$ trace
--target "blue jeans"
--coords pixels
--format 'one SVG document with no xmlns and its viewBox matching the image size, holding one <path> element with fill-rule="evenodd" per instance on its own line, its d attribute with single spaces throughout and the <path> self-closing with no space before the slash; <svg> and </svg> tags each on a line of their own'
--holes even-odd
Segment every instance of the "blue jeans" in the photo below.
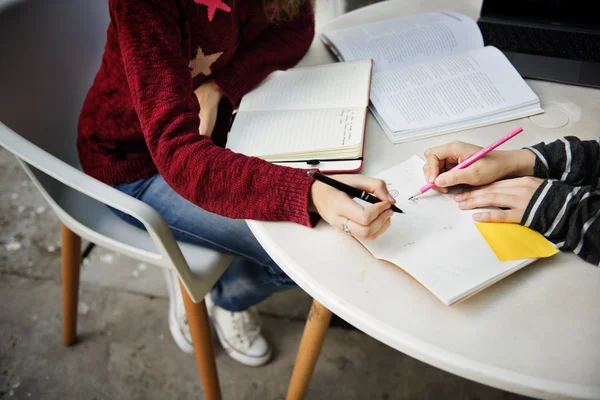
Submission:
<svg viewBox="0 0 600 400">
<path fill-rule="evenodd" d="M 206 211 L 180 196 L 158 174 L 151 177 L 124 184 L 116 185 L 115 188 L 148 204 L 160 213 L 168 224 L 177 240 L 231 254 L 237 256 L 210 292 L 214 304 L 230 311 L 242 311 L 262 301 L 274 293 L 298 287 L 276 264 L 257 241 L 244 220 L 232 219 Z M 143 225 L 133 217 L 113 209 L 116 214 L 126 221 L 143 229 Z"/>
</svg>

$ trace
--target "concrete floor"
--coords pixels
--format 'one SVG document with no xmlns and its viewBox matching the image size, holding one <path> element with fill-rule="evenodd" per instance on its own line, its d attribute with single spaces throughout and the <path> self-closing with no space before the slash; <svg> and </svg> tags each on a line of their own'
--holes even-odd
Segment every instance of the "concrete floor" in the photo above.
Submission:
<svg viewBox="0 0 600 400">
<path fill-rule="evenodd" d="M 93 249 L 83 263 L 79 313 L 79 343 L 69 349 L 61 345 L 60 245 L 59 222 L 9 153 L 0 149 L 0 399 L 176 399 L 203 398 L 194 357 L 180 352 L 171 339 L 167 325 L 168 302 L 161 271 L 97 247 Z M 466 380 L 427 365 L 393 350 L 356 330 L 339 319 L 334 318 L 307 395 L 309 399 L 525 399 L 519 396 Z M 215 348 L 224 399 L 284 399 L 310 300 L 300 289 L 272 297 L 260 306 L 264 332 L 276 350 L 274 360 L 266 366 L 258 368 L 243 367 L 227 357 L 215 342 Z M 376 1 L 354 0 L 348 3 L 349 10 Z"/>
</svg>

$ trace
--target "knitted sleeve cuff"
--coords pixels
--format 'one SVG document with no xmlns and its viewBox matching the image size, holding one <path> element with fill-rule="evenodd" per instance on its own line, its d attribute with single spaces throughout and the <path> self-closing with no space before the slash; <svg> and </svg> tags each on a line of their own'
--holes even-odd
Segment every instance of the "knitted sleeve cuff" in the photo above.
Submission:
<svg viewBox="0 0 600 400">
<path fill-rule="evenodd" d="M 525 147 L 527 149 L 533 152 L 536 156 L 535 160 L 534 169 L 534 176 L 544 179 L 550 178 L 550 172 L 548 164 L 546 158 L 543 154 L 544 144 L 540 142 L 538 145 Z"/>
<path fill-rule="evenodd" d="M 534 175 L 546 179 L 556 179 L 575 186 L 590 185 L 595 185 L 600 177 L 600 145 L 598 140 L 590 140 L 584 141 L 576 137 L 568 136 L 547 144 L 543 142 L 527 148 L 536 155 L 536 160 L 534 170 Z"/>
<path fill-rule="evenodd" d="M 279 204 L 270 219 L 276 221 L 291 221 L 312 228 L 317 224 L 320 218 L 318 214 L 309 212 L 310 192 L 314 180 L 301 169 L 277 166 L 274 171 L 271 181 L 273 185 L 272 196 L 277 197 L 272 200 Z"/>
<path fill-rule="evenodd" d="M 238 75 L 232 74 L 222 74 L 216 73 L 210 78 L 230 102 L 234 109 L 237 109 L 241 100 L 241 99 L 247 90 L 244 82 L 239 79 Z"/>
</svg>

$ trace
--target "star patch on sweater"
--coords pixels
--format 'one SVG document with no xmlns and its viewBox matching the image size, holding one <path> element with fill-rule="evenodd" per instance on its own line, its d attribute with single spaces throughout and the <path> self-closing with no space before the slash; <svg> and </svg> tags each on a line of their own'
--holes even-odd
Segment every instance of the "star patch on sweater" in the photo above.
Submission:
<svg viewBox="0 0 600 400">
<path fill-rule="evenodd" d="M 194 0 L 196 4 L 202 5 L 206 5 L 208 14 L 208 18 L 211 23 L 213 19 L 216 11 L 218 9 L 227 12 L 231 12 L 231 8 L 227 5 L 221 0 Z"/>
<path fill-rule="evenodd" d="M 192 78 L 194 78 L 200 74 L 207 76 L 211 75 L 212 72 L 211 67 L 220 57 L 224 53 L 222 52 L 215 53 L 213 54 L 205 55 L 200 47 L 198 47 L 197 53 L 196 57 L 189 62 L 189 68 L 191 72 Z"/>
</svg>

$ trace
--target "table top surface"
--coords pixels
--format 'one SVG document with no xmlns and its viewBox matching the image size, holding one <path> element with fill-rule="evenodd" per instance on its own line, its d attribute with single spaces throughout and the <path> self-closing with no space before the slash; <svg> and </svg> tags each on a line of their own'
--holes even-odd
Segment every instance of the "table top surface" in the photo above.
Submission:
<svg viewBox="0 0 600 400">
<path fill-rule="evenodd" d="M 455 374 L 489 385 L 530 396 L 544 398 L 600 398 L 600 268 L 586 263 L 574 255 L 562 253 L 549 259 L 539 260 L 461 303 L 448 307 L 406 274 L 377 260 L 354 239 L 321 222 L 314 230 L 294 224 L 249 221 L 250 228 L 263 246 L 284 271 L 304 290 L 334 313 L 381 342 L 420 360 Z M 461 140 L 485 146 L 518 125 L 525 131 L 502 147 L 517 148 L 570 135 L 595 140 L 600 134 L 600 90 L 533 80 L 527 81 L 540 98 L 545 114 L 510 122 L 394 145 L 389 140 L 370 114 L 368 120 L 363 174 L 372 176 L 416 154 L 422 156 L 424 149 L 454 140 Z M 323 28 L 327 30 L 427 11 L 450 9 L 478 18 L 481 2 L 476 0 L 453 1 L 429 0 L 416 2 L 393 0 L 380 3 L 346 14 Z M 330 63 L 336 60 L 317 39 L 300 66 Z"/>
</svg>

